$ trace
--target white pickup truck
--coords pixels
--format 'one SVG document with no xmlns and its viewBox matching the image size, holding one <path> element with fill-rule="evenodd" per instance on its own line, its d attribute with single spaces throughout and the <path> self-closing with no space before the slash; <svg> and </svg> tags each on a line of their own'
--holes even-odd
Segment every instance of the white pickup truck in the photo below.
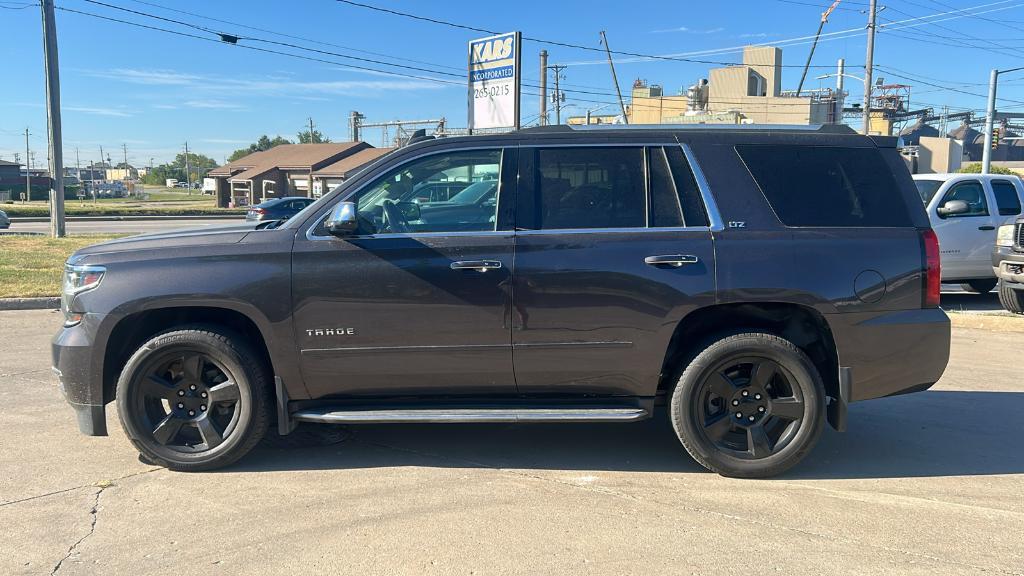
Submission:
<svg viewBox="0 0 1024 576">
<path fill-rule="evenodd" d="M 913 178 L 939 241 L 943 283 L 959 283 L 965 291 L 988 294 L 998 283 L 993 271 L 991 257 L 999 226 L 1012 223 L 1021 212 L 1024 201 L 1024 183 L 1018 176 L 969 174 L 917 174 Z"/>
</svg>

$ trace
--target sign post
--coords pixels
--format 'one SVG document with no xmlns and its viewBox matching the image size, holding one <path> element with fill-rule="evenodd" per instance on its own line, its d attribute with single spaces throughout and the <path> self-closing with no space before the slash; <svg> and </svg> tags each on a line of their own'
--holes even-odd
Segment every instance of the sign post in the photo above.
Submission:
<svg viewBox="0 0 1024 576">
<path fill-rule="evenodd" d="M 521 77 L 520 57 L 521 53 L 521 32 L 509 33 L 469 41 L 468 126 L 471 132 L 475 129 L 498 128 L 509 128 L 520 129 L 520 99 Z"/>
</svg>

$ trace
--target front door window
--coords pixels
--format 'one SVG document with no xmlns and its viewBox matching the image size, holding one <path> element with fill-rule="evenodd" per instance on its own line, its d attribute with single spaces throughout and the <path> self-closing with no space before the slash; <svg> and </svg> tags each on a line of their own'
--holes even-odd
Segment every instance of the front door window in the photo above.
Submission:
<svg viewBox="0 0 1024 576">
<path fill-rule="evenodd" d="M 495 231 L 498 199 L 498 185 L 500 178 L 501 150 L 476 150 L 444 153 L 422 158 L 403 165 L 386 175 L 358 196 L 357 207 L 361 221 L 359 235 L 369 235 L 401 233 L 487 231 Z"/>
</svg>

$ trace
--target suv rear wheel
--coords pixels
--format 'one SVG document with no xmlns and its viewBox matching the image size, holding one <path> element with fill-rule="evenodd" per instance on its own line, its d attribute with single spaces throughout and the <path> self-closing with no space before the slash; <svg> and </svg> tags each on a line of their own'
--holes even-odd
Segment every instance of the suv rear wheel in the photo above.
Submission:
<svg viewBox="0 0 1024 576">
<path fill-rule="evenodd" d="M 174 470 L 197 471 L 218 468 L 231 464 L 247 453 L 266 434 L 269 418 L 269 374 L 247 342 L 236 334 L 215 327 L 191 326 L 160 334 L 142 345 L 129 359 L 118 381 L 116 397 L 119 418 L 126 433 L 145 460 Z"/>
<path fill-rule="evenodd" d="M 680 441 L 692 457 L 703 466 L 724 476 L 752 478 L 777 475 L 799 462 L 816 444 L 824 426 L 825 396 L 822 380 L 815 366 L 805 353 L 789 341 L 771 334 L 752 332 L 728 336 L 709 345 L 686 366 L 671 396 L 671 421 Z"/>
<path fill-rule="evenodd" d="M 968 281 L 961 284 L 961 289 L 967 292 L 982 294 L 987 294 L 995 288 L 998 282 L 998 279 L 992 278 L 993 279 L 974 280 Z"/>
<path fill-rule="evenodd" d="M 999 290 L 999 297 L 1001 305 L 1008 311 L 1018 314 L 1024 314 L 1024 290 L 1016 290 L 1009 287 L 1005 281 L 1000 281 Z"/>
</svg>

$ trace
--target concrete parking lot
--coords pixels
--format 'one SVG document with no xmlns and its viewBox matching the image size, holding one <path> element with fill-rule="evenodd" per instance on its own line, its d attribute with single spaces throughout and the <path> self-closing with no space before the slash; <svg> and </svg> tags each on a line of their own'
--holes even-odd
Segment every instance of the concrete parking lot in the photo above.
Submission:
<svg viewBox="0 0 1024 576">
<path fill-rule="evenodd" d="M 0 574 L 746 574 L 1024 574 L 1024 379 L 1020 375 L 1021 334 L 955 328 L 951 363 L 941 382 L 929 392 L 854 404 L 848 433 L 826 432 L 818 448 L 797 468 L 778 480 L 729 480 L 704 471 L 685 454 L 663 418 L 632 425 L 542 425 L 366 426 L 291 450 L 263 445 L 237 465 L 218 473 L 180 474 L 141 464 L 119 428 L 114 410 L 108 412 L 109 438 L 81 437 L 49 371 L 48 339 L 61 321 L 55 311 L 0 312 Z"/>
</svg>

